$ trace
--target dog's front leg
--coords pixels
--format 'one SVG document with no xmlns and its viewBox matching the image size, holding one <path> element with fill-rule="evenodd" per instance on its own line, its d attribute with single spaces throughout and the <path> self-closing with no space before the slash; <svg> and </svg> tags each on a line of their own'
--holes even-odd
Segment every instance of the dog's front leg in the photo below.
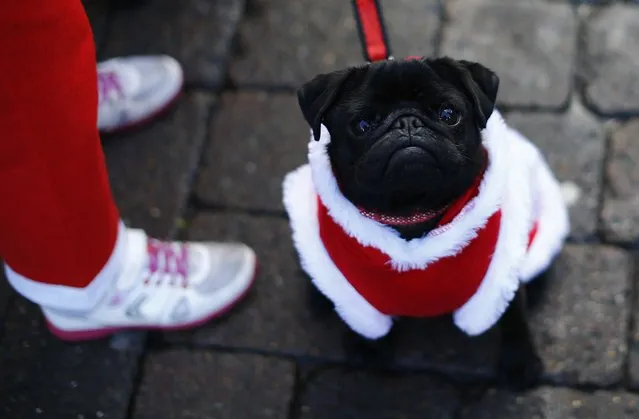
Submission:
<svg viewBox="0 0 639 419">
<path fill-rule="evenodd" d="M 356 365 L 362 365 L 373 367 L 390 367 L 394 362 L 397 343 L 396 332 L 392 329 L 384 336 L 374 340 L 366 338 L 357 333 L 344 324 L 345 327 L 342 331 L 342 343 L 347 362 Z"/>
<path fill-rule="evenodd" d="M 513 300 L 499 322 L 502 338 L 498 363 L 498 376 L 501 382 L 514 390 L 520 391 L 536 386 L 543 372 L 543 364 L 537 353 L 535 345 L 531 334 L 528 320 L 525 287 L 521 286 Z"/>
<path fill-rule="evenodd" d="M 372 321 L 377 318 L 378 327 L 360 328 L 361 332 L 369 330 L 379 333 L 374 340 L 354 330 L 359 326 L 367 323 L 357 320 L 359 316 L 349 317 L 347 312 L 340 311 L 341 322 L 335 332 L 340 334 L 343 351 L 349 363 L 358 365 L 363 364 L 377 366 L 386 366 L 392 364 L 395 351 L 395 334 L 389 324 L 385 326 L 386 321 L 390 321 L 390 317 L 380 315 L 370 310 L 361 300 L 353 299 L 352 303 L 360 303 L 362 311 L 369 310 L 368 316 L 361 317 Z M 335 315 L 335 307 L 332 301 L 323 294 L 313 285 L 309 283 L 307 287 L 307 301 L 313 317 L 324 320 Z M 375 326 L 374 322 L 369 326 Z"/>
</svg>

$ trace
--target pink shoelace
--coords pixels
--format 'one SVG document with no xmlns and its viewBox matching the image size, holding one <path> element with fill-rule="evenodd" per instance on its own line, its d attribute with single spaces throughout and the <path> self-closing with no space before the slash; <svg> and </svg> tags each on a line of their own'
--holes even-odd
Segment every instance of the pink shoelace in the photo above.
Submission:
<svg viewBox="0 0 639 419">
<path fill-rule="evenodd" d="M 175 280 L 180 279 L 182 288 L 188 287 L 188 248 L 186 244 L 177 242 L 165 242 L 155 239 L 149 238 L 147 242 L 147 251 L 149 258 L 149 276 L 154 276 L 159 273 L 159 278 L 154 285 L 161 285 L 163 277 L 171 277 L 170 285 L 175 285 Z M 145 284 L 150 284 L 150 277 L 145 278 Z"/>
<path fill-rule="evenodd" d="M 124 97 L 124 91 L 119 79 L 117 73 L 110 71 L 104 71 L 102 72 L 98 72 L 98 78 L 99 98 L 100 102 L 105 100 L 115 93 L 119 97 Z"/>
</svg>

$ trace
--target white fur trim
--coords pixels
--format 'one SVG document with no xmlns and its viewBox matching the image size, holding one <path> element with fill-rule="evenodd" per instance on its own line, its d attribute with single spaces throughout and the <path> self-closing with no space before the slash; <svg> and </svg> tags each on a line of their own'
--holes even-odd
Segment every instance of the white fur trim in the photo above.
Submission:
<svg viewBox="0 0 639 419">
<path fill-rule="evenodd" d="M 537 209 L 538 230 L 535 238 L 520 269 L 520 278 L 522 282 L 527 283 L 548 268 L 551 263 L 560 251 L 570 231 L 569 215 L 566 202 L 562 193 L 561 186 L 549 168 L 546 162 L 535 148 L 536 160 L 532 176 L 533 188 L 534 186 L 533 196 L 536 202 Z M 528 150 L 535 147 L 519 133 L 513 130 L 516 137 L 527 145 Z"/>
<path fill-rule="evenodd" d="M 41 283 L 28 278 L 12 270 L 9 266 L 5 265 L 6 278 L 16 291 L 26 298 L 39 305 L 55 309 L 77 311 L 90 311 L 103 299 L 114 285 L 121 270 L 127 249 L 127 235 L 125 225 L 120 223 L 116 242 L 112 253 L 104 266 L 95 278 L 87 287 L 81 288 Z"/>
<path fill-rule="evenodd" d="M 312 279 L 315 286 L 334 303 L 336 311 L 343 320 L 356 332 L 370 339 L 376 339 L 382 337 L 388 333 L 392 326 L 392 319 L 388 316 L 381 313 L 363 298 L 344 277 L 335 265 L 327 252 L 320 238 L 317 211 L 317 202 L 310 167 L 305 165 L 290 173 L 286 176 L 283 185 L 284 204 L 288 212 L 293 235 L 294 244 L 299 253 L 302 266 Z"/>
<path fill-rule="evenodd" d="M 533 217 L 530 180 L 530 166 L 526 154 L 517 152 L 519 148 L 505 132 L 504 135 L 509 141 L 504 145 L 511 156 L 511 160 L 506 193 L 501 208 L 502 216 L 498 240 L 491 262 L 484 278 L 475 294 L 460 308 L 453 315 L 454 321 L 457 326 L 469 335 L 473 336 L 483 333 L 495 324 L 503 314 L 513 298 L 520 285 L 519 268 L 525 257 L 530 231 L 533 221 Z"/>
<path fill-rule="evenodd" d="M 450 224 L 434 230 L 424 237 L 407 241 L 402 238 L 396 230 L 365 217 L 355 206 L 342 195 L 332 170 L 326 146 L 330 143 L 330 134 L 323 125 L 320 141 L 309 140 L 309 159 L 315 187 L 330 216 L 351 236 L 364 246 L 375 247 L 390 257 L 393 268 L 399 271 L 424 268 L 434 261 L 443 257 L 457 254 L 477 235 L 477 231 L 483 227 L 489 218 L 499 208 L 507 174 L 509 158 L 506 153 L 507 127 L 499 114 L 495 111 L 488 122 L 486 129 L 482 132 L 484 145 L 489 155 L 489 163 L 480 186 L 478 196 L 471 200 L 460 214 Z"/>
<path fill-rule="evenodd" d="M 478 290 L 466 304 L 454 313 L 454 322 L 469 335 L 476 335 L 482 333 L 494 325 L 503 314 L 511 301 L 521 282 L 526 283 L 545 269 L 560 250 L 568 233 L 569 226 L 567 209 L 562 198 L 559 184 L 553 176 L 538 149 L 517 131 L 509 128 L 507 133 L 509 150 L 511 157 L 507 195 L 502 206 L 502 223 L 497 246 L 489 269 Z M 529 250 L 528 248 L 529 234 L 535 220 L 539 222 L 537 234 Z"/>
</svg>

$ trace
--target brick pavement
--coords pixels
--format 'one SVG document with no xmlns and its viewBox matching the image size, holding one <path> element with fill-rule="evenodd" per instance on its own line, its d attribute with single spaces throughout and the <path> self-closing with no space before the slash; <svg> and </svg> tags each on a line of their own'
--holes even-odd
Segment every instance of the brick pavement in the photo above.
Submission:
<svg viewBox="0 0 639 419">
<path fill-rule="evenodd" d="M 635 269 L 639 234 L 639 142 L 633 140 L 639 133 L 639 6 L 620 1 L 591 1 L 589 6 L 556 0 L 383 0 L 396 55 L 445 54 L 478 60 L 496 69 L 502 80 L 499 104 L 509 121 L 542 147 L 560 180 L 574 182 L 579 197 L 571 210 L 573 225 L 570 241 L 560 257 L 548 297 L 533 317 L 534 330 L 547 371 L 541 387 L 521 395 L 494 388 L 495 332 L 471 339 L 458 332 L 447 319 L 402 322 L 398 326 L 398 356 L 390 371 L 347 364 L 332 322 L 314 319 L 304 298 L 308 285 L 298 268 L 280 198 L 281 176 L 304 161 L 308 130 L 297 108 L 294 92 L 297 85 L 318 72 L 360 62 L 360 52 L 349 2 L 302 0 L 144 0 L 124 10 L 115 7 L 114 0 L 86 0 L 101 58 L 120 54 L 168 52 L 185 63 L 188 90 L 175 111 L 147 129 L 126 136 L 103 139 L 115 195 L 126 221 L 161 237 L 243 240 L 255 247 L 264 264 L 255 291 L 231 316 L 189 333 L 120 335 L 112 340 L 79 345 L 60 344 L 48 335 L 36 308 L 10 292 L 5 282 L 0 281 L 0 418 L 90 419 L 195 418 L 254 419 L 430 418 L 493 419 L 633 418 L 639 416 L 639 327 L 635 327 L 638 303 Z"/>
</svg>

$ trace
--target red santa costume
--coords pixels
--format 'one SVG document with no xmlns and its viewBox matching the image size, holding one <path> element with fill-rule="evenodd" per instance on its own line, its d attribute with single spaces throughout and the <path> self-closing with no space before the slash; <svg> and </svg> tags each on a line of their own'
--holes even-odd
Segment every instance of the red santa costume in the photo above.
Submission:
<svg viewBox="0 0 639 419">
<path fill-rule="evenodd" d="M 338 314 L 354 331 L 372 340 L 388 334 L 395 316 L 427 317 L 452 313 L 456 325 L 469 335 L 478 335 L 492 327 L 501 317 L 521 283 L 526 283 L 547 268 L 561 248 L 569 230 L 568 214 L 559 185 L 537 148 L 519 133 L 507 126 L 499 113 L 495 110 L 482 133 L 483 144 L 488 157 L 488 164 L 482 176 L 463 198 L 446 211 L 443 223 L 424 237 L 411 240 L 403 240 L 395 230 L 366 216 L 342 195 L 332 171 L 327 149 L 331 136 L 323 125 L 320 141 L 309 141 L 309 163 L 288 174 L 283 183 L 284 205 L 289 215 L 295 245 L 304 268 L 317 288 L 332 301 Z"/>
</svg>

